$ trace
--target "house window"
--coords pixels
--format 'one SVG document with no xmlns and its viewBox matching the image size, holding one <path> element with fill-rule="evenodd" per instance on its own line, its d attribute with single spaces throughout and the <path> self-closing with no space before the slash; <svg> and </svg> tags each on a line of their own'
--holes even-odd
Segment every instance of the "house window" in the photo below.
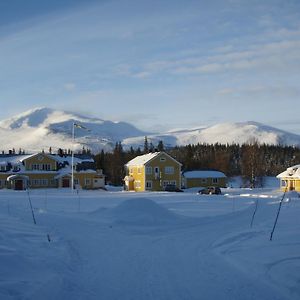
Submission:
<svg viewBox="0 0 300 300">
<path fill-rule="evenodd" d="M 1 164 L 0 170 L 2 171 L 6 171 L 6 166 L 2 165 Z"/>
<path fill-rule="evenodd" d="M 130 167 L 129 170 L 129 174 L 132 174 L 133 172 L 133 168 Z"/>
<path fill-rule="evenodd" d="M 166 187 L 169 183 L 170 185 L 169 181 L 163 181 L 163 187 Z"/>
<path fill-rule="evenodd" d="M 137 171 L 140 175 L 142 172 L 142 168 L 140 167 L 138 167 Z"/>
<path fill-rule="evenodd" d="M 51 187 L 52 186 L 56 185 L 56 180 L 55 179 L 51 179 L 50 182 Z"/>
<path fill-rule="evenodd" d="M 165 169 L 165 174 L 174 174 L 174 167 L 172 166 L 166 166 Z"/>
<path fill-rule="evenodd" d="M 32 170 L 40 170 L 40 165 L 38 164 L 32 164 Z"/>
<path fill-rule="evenodd" d="M 152 181 L 146 181 L 146 188 L 147 190 L 151 190 L 152 188 Z"/>
<path fill-rule="evenodd" d="M 201 183 L 207 183 L 207 179 L 206 178 L 202 178 L 201 181 Z"/>
<path fill-rule="evenodd" d="M 20 167 L 18 166 L 14 166 L 13 168 L 13 172 L 17 172 L 20 171 Z"/>
<path fill-rule="evenodd" d="M 86 178 L 85 181 L 85 185 L 90 185 L 91 184 L 91 180 L 88 178 Z"/>
<path fill-rule="evenodd" d="M 141 182 L 140 181 L 136 181 L 134 182 L 135 188 L 141 188 Z"/>
<path fill-rule="evenodd" d="M 146 174 L 148 174 L 148 175 L 152 174 L 152 167 L 146 167 Z"/>
<path fill-rule="evenodd" d="M 31 181 L 32 185 L 37 186 L 41 185 L 40 184 L 40 179 L 34 179 Z"/>
<path fill-rule="evenodd" d="M 79 184 L 79 182 L 78 178 L 74 178 L 74 184 L 77 185 Z"/>
<path fill-rule="evenodd" d="M 161 162 L 165 162 L 166 160 L 166 158 L 165 157 L 161 157 L 160 160 Z"/>
<path fill-rule="evenodd" d="M 41 185 L 46 186 L 48 186 L 48 179 L 41 179 Z"/>
<path fill-rule="evenodd" d="M 287 183 L 287 181 L 285 180 L 281 180 L 281 185 L 282 187 L 286 187 Z"/>
<path fill-rule="evenodd" d="M 176 180 L 171 180 L 169 183 L 169 184 L 177 186 L 176 185 Z"/>
<path fill-rule="evenodd" d="M 212 183 L 217 184 L 218 182 L 218 178 L 213 178 L 212 181 Z"/>
<path fill-rule="evenodd" d="M 48 172 L 51 168 L 50 164 L 42 164 L 41 167 L 42 170 L 47 170 Z"/>
</svg>

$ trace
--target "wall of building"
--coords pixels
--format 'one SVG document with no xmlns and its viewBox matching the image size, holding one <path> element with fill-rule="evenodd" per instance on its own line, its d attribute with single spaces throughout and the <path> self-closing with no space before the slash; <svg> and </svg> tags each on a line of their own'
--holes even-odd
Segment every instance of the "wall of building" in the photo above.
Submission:
<svg viewBox="0 0 300 300">
<path fill-rule="evenodd" d="M 184 186 L 185 188 L 200 187 L 216 186 L 217 187 L 226 187 L 226 178 L 214 178 L 216 179 L 210 178 L 185 178 L 184 181 Z"/>
<path fill-rule="evenodd" d="M 134 178 L 133 186 L 133 190 L 138 191 L 145 191 L 145 167 L 143 166 L 130 166 L 128 170 L 128 174 Z"/>
<path fill-rule="evenodd" d="M 56 171 L 57 169 L 57 164 L 56 160 L 42 153 L 40 153 L 38 154 L 33 156 L 29 158 L 24 161 L 25 165 L 25 170 L 36 170 L 38 169 L 34 166 L 40 165 L 39 166 L 38 170 L 44 170 L 43 167 L 43 165 L 50 165 L 50 170 L 47 171 Z"/>
<path fill-rule="evenodd" d="M 181 188 L 181 165 L 177 162 L 165 154 L 161 154 L 146 164 L 145 168 L 146 176 L 146 182 L 152 182 L 152 189 L 146 187 L 146 189 L 151 190 L 158 191 L 162 191 L 167 184 L 174 184 L 177 188 Z M 170 174 L 170 167 L 174 171 Z M 159 172 L 155 172 L 157 167 Z M 150 170 L 147 172 L 147 168 Z"/>
</svg>

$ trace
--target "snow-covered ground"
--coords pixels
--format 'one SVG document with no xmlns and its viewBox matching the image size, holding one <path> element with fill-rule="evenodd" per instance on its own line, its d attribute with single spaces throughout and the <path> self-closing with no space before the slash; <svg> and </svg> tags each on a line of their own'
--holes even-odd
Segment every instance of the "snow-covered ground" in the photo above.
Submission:
<svg viewBox="0 0 300 300">
<path fill-rule="evenodd" d="M 137 193 L 117 191 L 81 191 L 77 194 L 67 190 L 45 190 L 19 191 L 0 190 L 0 299 L 138 299 L 181 299 L 273 299 L 300 299 L 300 200 L 294 193 L 288 196 L 289 201 L 284 201 L 272 241 L 269 240 L 282 193 L 275 188 L 251 190 L 247 189 L 232 188 L 223 190 L 223 195 L 198 195 L 192 190 L 181 193 Z M 37 224 L 33 223 L 29 202 L 29 197 L 32 203 Z M 257 208 L 252 227 L 249 226 L 257 203 Z"/>
</svg>

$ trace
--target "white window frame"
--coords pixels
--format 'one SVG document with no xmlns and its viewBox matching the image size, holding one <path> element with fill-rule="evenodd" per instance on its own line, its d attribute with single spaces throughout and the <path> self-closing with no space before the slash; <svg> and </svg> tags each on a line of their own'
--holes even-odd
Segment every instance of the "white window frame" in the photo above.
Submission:
<svg viewBox="0 0 300 300">
<path fill-rule="evenodd" d="M 152 190 L 153 188 L 153 182 L 149 180 L 147 180 L 146 183 L 146 190 Z"/>
<path fill-rule="evenodd" d="M 212 178 L 212 183 L 214 184 L 218 184 L 219 183 L 219 179 L 217 178 Z"/>
<path fill-rule="evenodd" d="M 166 166 L 165 169 L 165 174 L 174 174 L 175 170 L 174 166 Z"/>
<path fill-rule="evenodd" d="M 282 179 L 281 182 L 281 187 L 286 187 L 287 185 L 287 180 Z"/>
<path fill-rule="evenodd" d="M 19 165 L 15 165 L 14 167 L 13 165 L 13 172 L 17 172 L 21 170 L 20 169 Z"/>
<path fill-rule="evenodd" d="M 151 166 L 147 166 L 146 169 L 146 173 L 147 175 L 151 175 L 152 173 L 152 167 Z"/>
<path fill-rule="evenodd" d="M 141 187 L 141 181 L 139 180 L 135 180 L 134 183 L 134 187 L 138 189 L 142 188 Z"/>
<path fill-rule="evenodd" d="M 165 162 L 166 160 L 166 158 L 165 157 L 161 157 L 160 160 L 161 162 Z"/>
<path fill-rule="evenodd" d="M 46 186 L 48 186 L 48 179 L 41 179 L 41 185 Z"/>
<path fill-rule="evenodd" d="M 33 179 L 31 182 L 33 186 L 40 186 L 41 184 L 41 183 L 40 179 Z"/>
<path fill-rule="evenodd" d="M 91 179 L 89 178 L 85 178 L 85 183 L 86 187 L 87 185 L 91 185 Z"/>
<path fill-rule="evenodd" d="M 52 186 L 56 185 L 56 180 L 54 179 L 50 179 L 50 186 Z"/>
</svg>

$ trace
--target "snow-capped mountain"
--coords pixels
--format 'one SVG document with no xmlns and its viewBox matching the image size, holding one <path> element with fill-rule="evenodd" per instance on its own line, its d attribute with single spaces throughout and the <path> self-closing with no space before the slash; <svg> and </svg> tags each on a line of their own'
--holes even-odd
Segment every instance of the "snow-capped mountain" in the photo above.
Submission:
<svg viewBox="0 0 300 300">
<path fill-rule="evenodd" d="M 165 146 L 170 146 L 203 143 L 246 143 L 254 139 L 261 143 L 272 144 L 295 145 L 300 146 L 300 135 L 290 133 L 255 122 L 233 123 L 225 123 L 207 127 L 179 130 L 153 134 L 139 130 L 134 126 L 128 123 L 122 122 L 115 122 L 94 118 L 87 117 L 79 114 L 46 108 L 36 108 L 0 122 L 0 140 L 1 146 L 0 150 L 8 150 L 14 148 L 18 151 L 19 147 L 29 152 L 35 151 L 46 150 L 50 147 L 54 150 L 58 148 L 68 149 L 73 147 L 72 134 L 72 125 L 75 121 L 89 130 L 75 128 L 75 135 L 74 148 L 79 149 L 83 147 L 90 148 L 95 154 L 103 149 L 106 151 L 112 150 L 116 142 L 121 141 L 125 148 L 134 147 L 143 147 L 145 135 L 155 147 L 161 139 Z"/>
<path fill-rule="evenodd" d="M 72 129 L 73 123 L 78 123 L 87 129 L 76 128 L 75 133 L 74 148 L 78 149 L 83 147 L 90 148 L 93 152 L 97 152 L 103 149 L 108 151 L 112 149 L 117 141 L 121 141 L 126 138 L 137 136 L 144 136 L 147 134 L 128 123 L 122 122 L 115 122 L 83 116 L 79 114 L 47 108 L 36 108 L 0 122 L 0 140 L 3 150 L 15 148 L 17 150 L 21 148 L 27 151 L 39 151 L 43 149 L 48 150 L 49 147 L 67 149 L 72 149 L 73 144 L 72 135 Z"/>
<path fill-rule="evenodd" d="M 285 131 L 256 122 L 241 122 L 239 123 L 223 123 L 208 127 L 190 129 L 173 131 L 158 135 L 152 135 L 148 136 L 148 141 L 152 142 L 155 146 L 159 140 L 163 140 L 165 145 L 173 146 L 176 145 L 182 145 L 202 143 L 212 144 L 217 143 L 226 144 L 230 144 L 234 143 L 239 144 L 250 143 L 248 142 L 256 141 L 261 144 L 268 144 L 279 145 L 277 144 L 285 145 L 300 146 L 300 135 L 289 133 Z M 122 144 L 140 146 L 144 144 L 144 138 L 138 137 L 133 137 L 125 140 Z"/>
</svg>

